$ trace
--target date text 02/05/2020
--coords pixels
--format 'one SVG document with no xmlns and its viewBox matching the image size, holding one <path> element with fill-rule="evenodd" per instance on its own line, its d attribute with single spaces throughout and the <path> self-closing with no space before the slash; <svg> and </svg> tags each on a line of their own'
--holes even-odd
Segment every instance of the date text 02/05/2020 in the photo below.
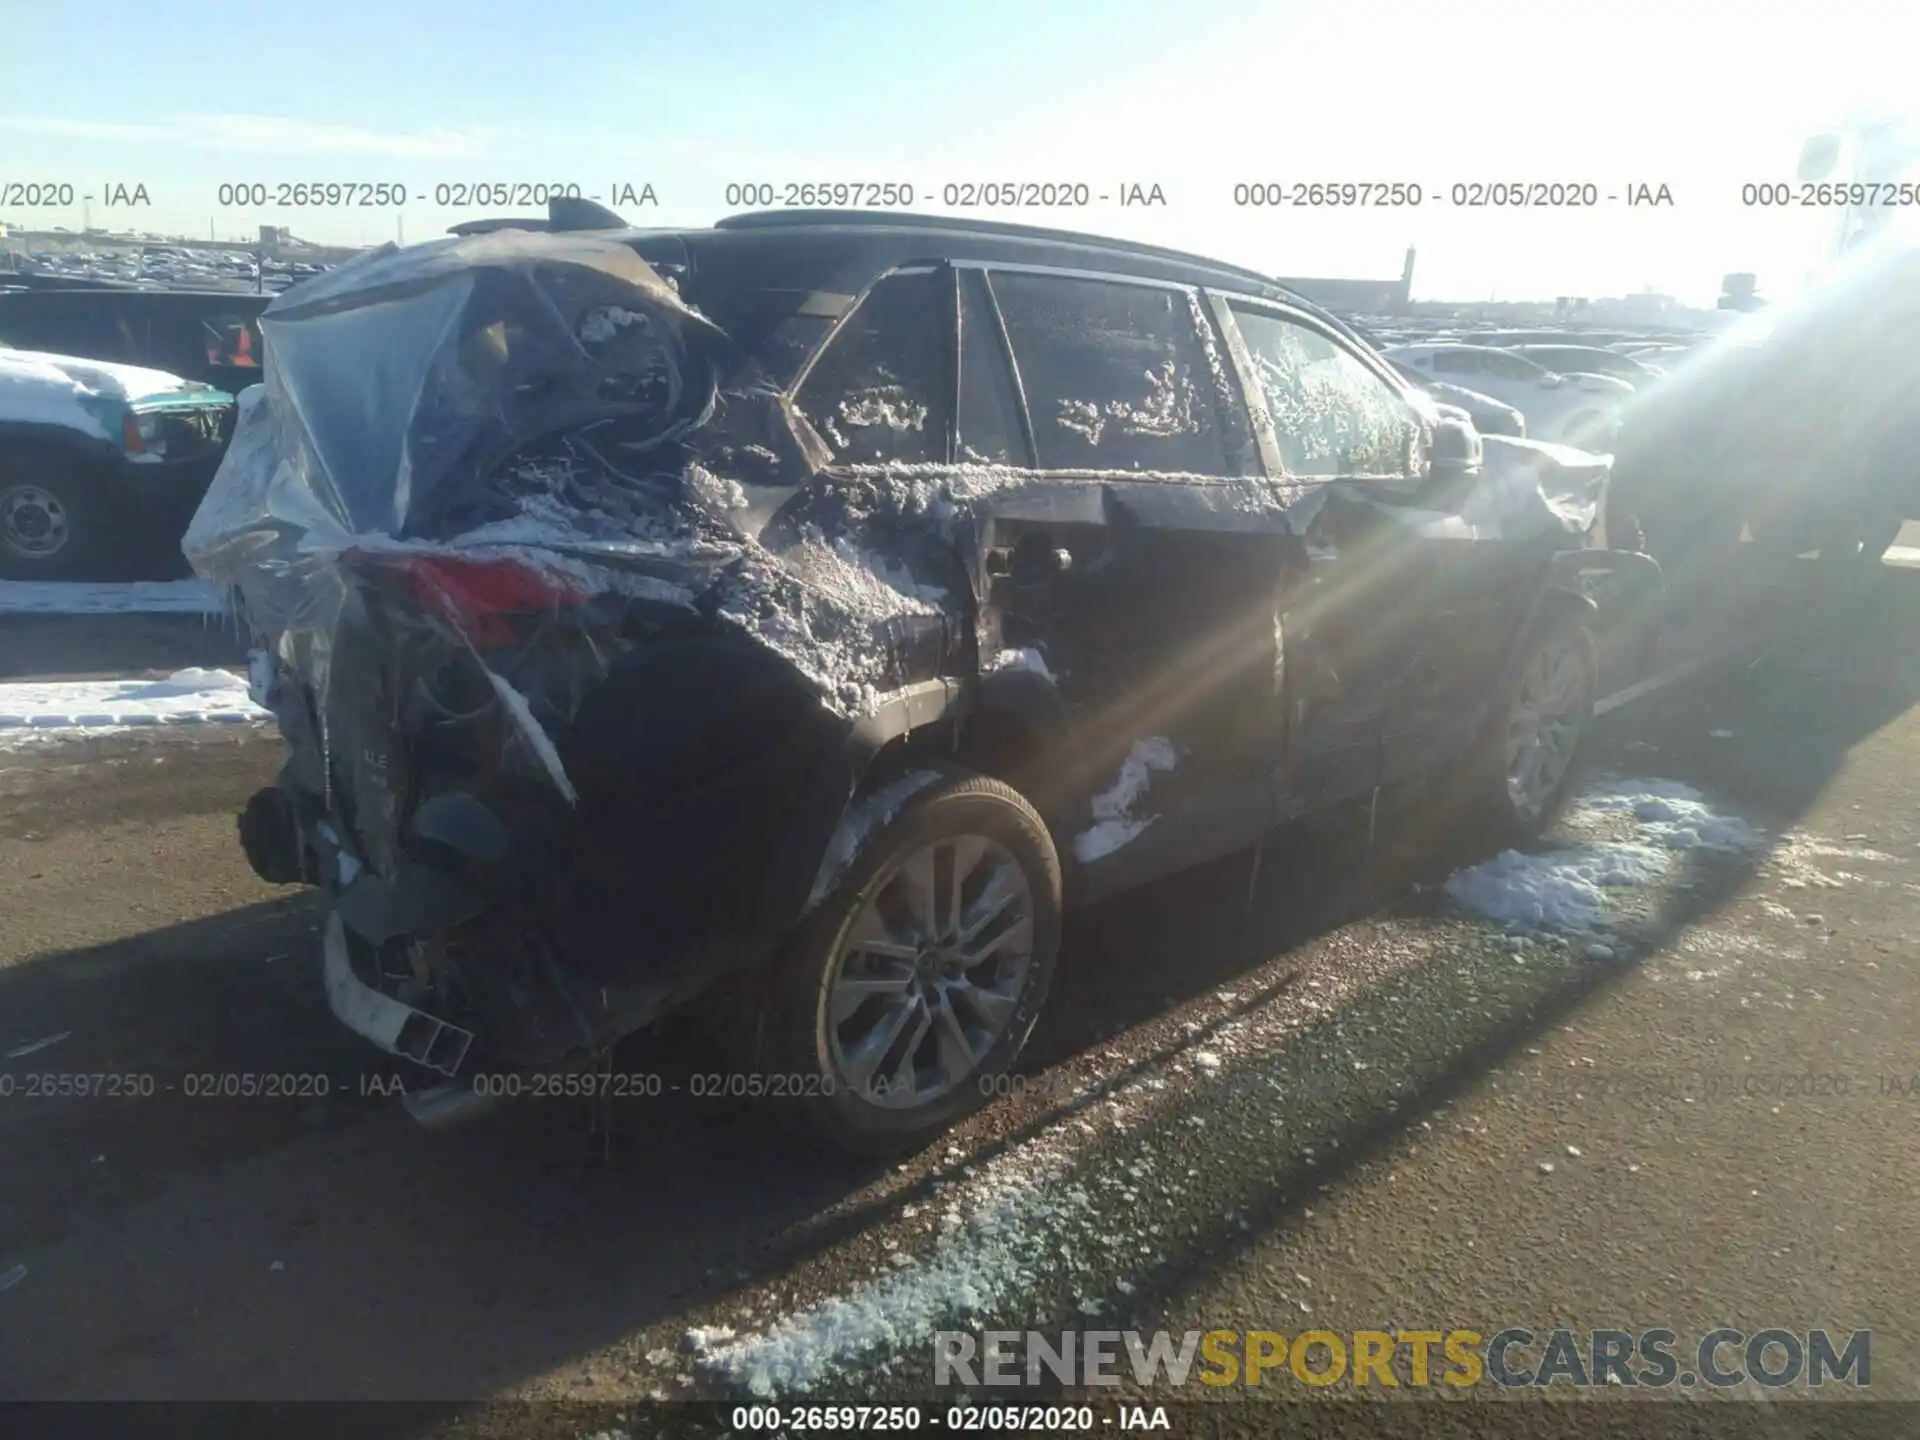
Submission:
<svg viewBox="0 0 1920 1440">
<path fill-rule="evenodd" d="M 1676 203 L 1671 187 L 1663 182 L 1634 181 L 1608 185 L 1593 181 L 1464 181 L 1442 186 L 1395 180 L 1344 181 L 1340 180 L 1293 181 L 1263 180 L 1235 182 L 1231 192 L 1232 203 L 1238 208 L 1417 208 L 1429 204 L 1471 209 L 1588 209 L 1606 205 L 1665 208 Z"/>
<path fill-rule="evenodd" d="M 734 181 L 723 186 L 722 204 L 730 210 L 812 208 L 904 209 L 937 204 L 949 209 L 1072 209 L 1107 204 L 1123 207 L 1166 207 L 1168 194 L 1159 182 L 1126 180 L 1095 182 L 1079 179 L 1026 180 L 988 179 L 945 182 L 933 185 L 893 180 L 811 181 Z"/>
</svg>

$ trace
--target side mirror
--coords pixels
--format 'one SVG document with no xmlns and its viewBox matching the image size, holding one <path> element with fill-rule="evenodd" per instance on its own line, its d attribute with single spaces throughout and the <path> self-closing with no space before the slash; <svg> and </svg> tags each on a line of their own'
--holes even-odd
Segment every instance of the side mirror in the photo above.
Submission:
<svg viewBox="0 0 1920 1440">
<path fill-rule="evenodd" d="M 1442 415 L 1434 425 L 1430 455 L 1431 467 L 1435 474 L 1462 474 L 1477 470 L 1483 462 L 1483 447 L 1479 433 L 1469 420 Z"/>
</svg>

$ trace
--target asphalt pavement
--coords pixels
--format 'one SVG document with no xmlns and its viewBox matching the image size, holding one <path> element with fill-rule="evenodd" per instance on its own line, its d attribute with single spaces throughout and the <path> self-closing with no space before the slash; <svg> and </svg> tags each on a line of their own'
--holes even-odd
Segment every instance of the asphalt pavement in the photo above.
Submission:
<svg viewBox="0 0 1920 1440">
<path fill-rule="evenodd" d="M 1920 931 L 1920 574 L 1887 568 L 1859 581 L 1791 579 L 1757 649 L 1610 714 L 1588 752 L 1580 805 L 1554 843 L 1661 860 L 1598 928 L 1505 925 L 1463 906 L 1445 882 L 1488 855 L 1412 809 L 1370 850 L 1353 827 L 1326 823 L 1083 915 L 1072 925 L 1050 1009 L 1012 1094 L 905 1166 L 858 1166 L 794 1153 L 774 1103 L 706 1096 L 723 1064 L 691 1024 L 634 1041 L 617 1063 L 661 1092 L 616 1105 L 609 1136 L 584 1102 L 528 1098 L 463 1128 L 427 1133 L 398 1112 L 391 1089 L 418 1082 L 333 1023 L 319 985 L 312 897 L 256 881 L 234 843 L 233 809 L 277 764 L 269 734 L 169 730 L 0 750 L 0 1078 L 0 1357 L 0 1399 L 559 1399 L 618 1407 L 647 1399 L 923 1394 L 933 1329 L 1442 1330 L 1871 1330 L 1873 1397 L 1920 1400 L 1919 999 L 1912 981 Z M 1297 1399 L 1306 1387 L 1279 1373 L 1207 1400 Z M 1716 1393 L 1747 1400 L 1803 1397 L 1750 1384 Z M 29 1077 L 89 1076 L 81 1096 Z M 1742 843 L 1697 844 L 1703 826 Z"/>
</svg>

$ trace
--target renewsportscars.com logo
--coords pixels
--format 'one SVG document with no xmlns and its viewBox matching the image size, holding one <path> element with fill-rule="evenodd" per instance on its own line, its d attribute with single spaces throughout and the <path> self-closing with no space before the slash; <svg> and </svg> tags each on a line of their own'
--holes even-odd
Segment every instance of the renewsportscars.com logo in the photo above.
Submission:
<svg viewBox="0 0 1920 1440">
<path fill-rule="evenodd" d="M 1709 1330 L 1689 1345 L 1671 1329 L 1544 1330 L 1513 1327 L 1487 1335 L 1472 1329 L 1331 1332 L 1193 1331 L 936 1332 L 933 1343 L 936 1386 L 1022 1386 L 1051 1381 L 1070 1386 L 1256 1386 L 1271 1382 L 1326 1387 L 1551 1387 L 1708 1388 L 1870 1385 L 1871 1332 L 1766 1328 L 1751 1333 L 1731 1328 Z"/>
</svg>

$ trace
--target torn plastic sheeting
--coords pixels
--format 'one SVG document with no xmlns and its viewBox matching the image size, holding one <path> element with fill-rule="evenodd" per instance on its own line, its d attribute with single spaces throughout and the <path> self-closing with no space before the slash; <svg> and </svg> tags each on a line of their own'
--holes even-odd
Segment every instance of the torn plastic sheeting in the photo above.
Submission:
<svg viewBox="0 0 1920 1440">
<path fill-rule="evenodd" d="M 554 608 L 567 599 L 611 593 L 689 612 L 714 567 L 734 559 L 738 546 L 704 543 L 724 527 L 703 523 L 700 505 L 675 515 L 680 457 L 655 459 L 713 412 L 721 367 L 734 359 L 727 338 L 694 312 L 629 248 L 601 237 L 534 237 L 503 233 L 376 252 L 280 296 L 261 319 L 268 352 L 263 384 L 243 393 L 235 438 L 182 544 L 199 574 L 240 591 L 249 622 L 309 686 L 319 711 L 321 747 L 329 752 L 332 675 L 343 629 L 369 625 L 369 590 L 397 580 L 422 607 L 404 623 L 477 653 L 472 595 L 427 561 L 489 567 L 493 608 Z M 571 793 L 551 738 L 513 680 L 482 660 L 490 687 L 558 789 Z M 526 574 L 515 587 L 503 560 Z"/>
<path fill-rule="evenodd" d="M 644 438 L 655 444 L 704 415 L 713 402 L 716 367 L 728 351 L 724 336 L 691 310 L 629 247 L 601 237 L 552 237 L 500 232 L 396 250 L 389 246 L 282 294 L 261 316 L 277 465 L 248 496 L 258 508 L 251 517 L 220 505 L 206 516 L 226 525 L 287 518 L 317 546 L 350 534 L 433 539 L 449 488 L 462 493 L 530 439 L 645 413 L 656 422 Z M 220 535 L 200 526 L 189 549 L 217 562 Z M 331 522 L 331 536 L 311 523 L 322 516 Z M 613 323 L 616 314 L 645 320 Z"/>
</svg>

